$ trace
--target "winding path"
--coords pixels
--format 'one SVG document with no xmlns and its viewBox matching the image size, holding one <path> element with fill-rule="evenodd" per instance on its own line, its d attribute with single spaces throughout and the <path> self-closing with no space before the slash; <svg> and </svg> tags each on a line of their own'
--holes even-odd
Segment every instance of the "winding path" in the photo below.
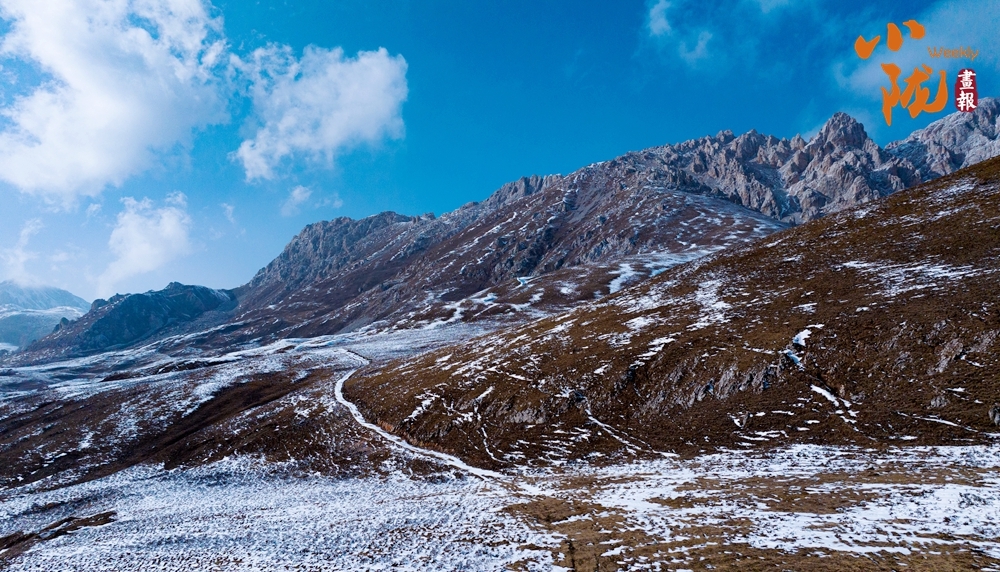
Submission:
<svg viewBox="0 0 1000 572">
<path fill-rule="evenodd" d="M 451 455 L 414 446 L 402 438 L 386 431 L 374 424 L 367 422 L 357 406 L 345 398 L 343 394 L 343 383 L 359 370 L 357 368 L 349 371 L 336 381 L 335 392 L 335 398 L 337 402 L 346 407 L 358 424 L 376 433 L 383 438 L 398 447 L 416 455 L 435 460 L 486 480 L 500 481 L 506 483 L 510 483 L 510 477 L 501 473 L 471 466 Z M 349 354 L 364 361 L 366 365 L 371 361 L 350 350 L 344 350 Z"/>
</svg>

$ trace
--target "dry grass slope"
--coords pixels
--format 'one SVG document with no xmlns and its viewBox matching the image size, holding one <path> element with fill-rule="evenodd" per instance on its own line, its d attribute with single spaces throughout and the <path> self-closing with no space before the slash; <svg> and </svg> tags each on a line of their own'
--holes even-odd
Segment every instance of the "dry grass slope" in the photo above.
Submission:
<svg viewBox="0 0 1000 572">
<path fill-rule="evenodd" d="M 563 314 L 451 346 L 416 358 L 373 367 L 352 379 L 344 390 L 368 416 L 419 444 L 444 449 L 486 466 L 500 467 L 524 463 L 546 464 L 602 455 L 616 457 L 671 451 L 690 454 L 721 447 L 759 447 L 797 442 L 859 445 L 972 443 L 991 440 L 990 407 L 1000 399 L 997 342 L 1000 331 L 1000 159 L 993 159 L 922 186 L 673 269 L 637 287 Z"/>
</svg>

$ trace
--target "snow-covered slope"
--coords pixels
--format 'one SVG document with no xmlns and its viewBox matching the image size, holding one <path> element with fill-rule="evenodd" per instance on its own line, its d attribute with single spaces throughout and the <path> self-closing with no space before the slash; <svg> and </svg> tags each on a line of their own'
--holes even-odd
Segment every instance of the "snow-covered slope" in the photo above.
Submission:
<svg viewBox="0 0 1000 572">
<path fill-rule="evenodd" d="M 26 310 L 46 310 L 61 307 L 70 307 L 85 312 L 90 309 L 90 303 L 64 290 L 51 287 L 22 285 L 11 281 L 2 281 L 0 285 L 0 307 L 7 307 L 11 309 Z"/>
</svg>

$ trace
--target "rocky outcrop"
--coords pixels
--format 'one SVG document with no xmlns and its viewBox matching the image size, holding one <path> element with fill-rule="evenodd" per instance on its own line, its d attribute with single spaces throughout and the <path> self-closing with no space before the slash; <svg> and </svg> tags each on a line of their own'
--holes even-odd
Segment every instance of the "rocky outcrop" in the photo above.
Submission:
<svg viewBox="0 0 1000 572">
<path fill-rule="evenodd" d="M 921 179 L 926 181 L 1000 155 L 1000 100 L 993 98 L 983 98 L 973 113 L 954 113 L 922 129 L 916 131 L 904 140 L 888 144 L 886 150 L 894 156 L 908 160 L 915 166 Z"/>
<path fill-rule="evenodd" d="M 809 142 L 798 136 L 791 139 L 779 139 L 752 131 L 737 137 L 727 130 L 715 136 L 650 150 L 641 168 L 652 171 L 654 178 L 691 193 L 705 193 L 727 198 L 745 207 L 789 223 L 800 223 L 887 195 L 921 181 L 911 162 L 887 153 L 869 138 L 862 125 L 844 113 L 836 113 Z"/>
</svg>

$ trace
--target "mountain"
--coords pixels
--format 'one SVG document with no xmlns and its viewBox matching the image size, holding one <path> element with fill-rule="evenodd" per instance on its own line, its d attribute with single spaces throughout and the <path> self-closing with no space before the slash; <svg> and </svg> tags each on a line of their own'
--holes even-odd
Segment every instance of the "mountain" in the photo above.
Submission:
<svg viewBox="0 0 1000 572">
<path fill-rule="evenodd" d="M 917 148 L 899 143 L 882 149 L 869 138 L 862 125 L 844 113 L 835 114 L 808 143 L 799 136 L 789 140 L 750 132 L 735 138 L 730 132 L 632 153 L 561 176 L 529 177 L 504 186 L 482 203 L 471 203 L 441 216 L 408 217 L 388 212 L 358 221 L 342 219 L 311 225 L 291 241 L 283 253 L 236 292 L 240 299 L 239 318 L 255 336 L 307 336 L 372 327 L 407 327 L 517 315 L 521 307 L 546 312 L 564 310 L 579 302 L 610 293 L 613 288 L 653 275 L 672 265 L 890 194 L 999 153 L 995 125 L 1000 118 L 1000 104 L 985 97 L 976 113 L 955 113 L 915 134 L 930 152 L 942 146 L 962 150 L 963 162 L 934 167 Z"/>
<path fill-rule="evenodd" d="M 84 300 L 64 290 L 51 287 L 25 286 L 9 281 L 2 281 L 0 285 L 0 352 L 15 351 L 51 333 L 61 320 L 77 319 L 89 310 L 90 304 Z"/>
<path fill-rule="evenodd" d="M 730 568 L 831 569 L 978 569 L 997 568 L 996 486 L 1000 352 L 1000 159 L 990 159 L 883 198 L 828 191 L 843 209 L 795 226 L 747 208 L 714 191 L 690 192 L 648 181 L 652 154 L 588 167 L 567 177 L 527 178 L 506 186 L 489 199 L 435 219 L 386 213 L 358 221 L 339 219 L 310 226 L 248 284 L 232 292 L 183 285 L 96 301 L 88 314 L 5 360 L 0 371 L 0 474 L 5 516 L 0 522 L 0 568 L 63 569 L 90 565 L 115 569 L 301 568 L 550 569 Z M 914 177 L 935 177 L 911 160 L 872 149 L 868 159 L 913 166 Z M 861 154 L 831 151 L 831 170 L 858 161 Z M 839 116 L 822 141 L 854 129 Z"/>
<path fill-rule="evenodd" d="M 90 307 L 90 303 L 64 290 L 52 287 L 36 286 L 25 286 L 9 281 L 2 281 L 0 285 L 0 307 L 7 307 L 18 310 L 46 310 L 61 307 L 67 307 L 87 311 Z"/>
<path fill-rule="evenodd" d="M 661 267 L 772 233 L 785 225 L 725 201 L 669 189 L 646 182 L 624 162 L 615 166 L 585 169 L 566 178 L 524 179 L 500 189 L 490 200 L 435 218 L 413 218 L 387 213 L 359 221 L 342 219 L 310 226 L 292 241 L 283 253 L 237 293 L 247 313 L 239 317 L 254 323 L 269 322 L 256 331 L 297 337 L 354 330 L 379 321 L 396 324 L 407 321 L 420 324 L 472 316 L 489 309 L 488 316 L 515 312 L 512 306 L 483 303 L 465 309 L 458 307 L 470 297 L 497 298 L 529 280 L 571 268 L 619 262 L 630 256 L 660 257 Z M 611 278 L 589 290 L 570 283 L 549 293 L 550 299 L 537 299 L 533 306 L 569 304 L 609 292 Z"/>
<path fill-rule="evenodd" d="M 189 286 L 174 282 L 162 290 L 146 292 L 142 294 L 116 295 L 107 300 L 96 300 L 87 314 L 73 322 L 65 321 L 60 323 L 50 335 L 32 344 L 29 349 L 33 357 L 49 360 L 71 358 L 121 348 L 144 341 L 156 334 L 168 334 L 177 329 L 186 329 L 208 312 L 230 309 L 235 305 L 235 297 L 229 292 L 198 286 Z"/>
<path fill-rule="evenodd" d="M 664 270 L 657 276 L 551 316 L 480 326 L 458 322 L 435 328 L 372 331 L 203 349 L 191 339 L 217 340 L 246 326 L 238 321 L 208 328 L 233 300 L 224 293 L 171 284 L 175 302 L 156 292 L 113 299 L 91 312 L 108 320 L 130 307 L 172 309 L 159 342 L 146 330 L 132 332 L 143 345 L 110 339 L 109 350 L 90 357 L 23 366 L 9 360 L 0 376 L 0 486 L 52 488 L 108 475 L 136 465 L 195 467 L 230 458 L 264 459 L 294 474 L 358 475 L 376 471 L 394 453 L 343 405 L 345 396 L 375 426 L 425 449 L 452 453 L 475 466 L 517 471 L 527 467 L 587 461 L 602 463 L 673 452 L 689 455 L 722 449 L 742 450 L 803 443 L 860 445 L 865 449 L 917 444 L 968 444 L 992 440 L 998 391 L 1000 312 L 994 297 L 1000 286 L 1000 159 L 994 159 L 912 189 Z M 109 324 L 89 316 L 56 334 L 88 336 Z"/>
<path fill-rule="evenodd" d="M 164 329 L 135 326 L 144 333 L 127 339 L 144 343 L 181 333 L 193 333 L 175 351 L 194 346 L 203 350 L 288 338 L 385 329 L 431 328 L 454 323 L 514 324 L 565 310 L 657 274 L 674 265 L 755 240 L 785 228 L 883 197 L 997 152 L 998 103 L 985 97 L 976 113 L 956 113 L 883 150 L 869 138 L 862 125 L 844 113 L 835 114 L 808 142 L 800 137 L 781 139 L 752 131 L 737 137 L 730 132 L 627 154 L 613 160 L 591 165 L 565 176 L 526 177 L 503 186 L 483 202 L 471 203 L 444 215 L 407 216 L 388 212 L 357 220 L 342 218 L 309 225 L 270 263 L 247 283 L 231 292 L 239 303 L 195 320 L 181 320 Z M 69 348 L 78 338 L 63 334 L 58 341 L 45 341 L 15 359 L 21 364 L 97 352 L 117 344 Z M 942 163 L 934 158 L 943 149 L 955 149 L 954 161 Z"/>
<path fill-rule="evenodd" d="M 876 445 L 988 442 L 998 420 L 1000 309 L 1000 159 L 992 159 L 909 191 L 784 231 L 756 243 L 730 249 L 665 272 L 633 288 L 567 312 L 400 361 L 377 365 L 348 381 L 344 392 L 370 420 L 423 446 L 452 452 L 477 465 L 496 468 L 660 451 L 695 453 L 711 449 L 797 443 Z"/>
</svg>

